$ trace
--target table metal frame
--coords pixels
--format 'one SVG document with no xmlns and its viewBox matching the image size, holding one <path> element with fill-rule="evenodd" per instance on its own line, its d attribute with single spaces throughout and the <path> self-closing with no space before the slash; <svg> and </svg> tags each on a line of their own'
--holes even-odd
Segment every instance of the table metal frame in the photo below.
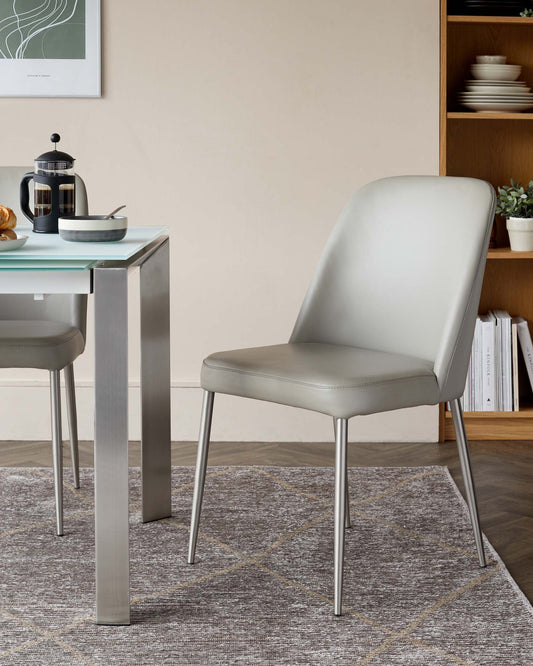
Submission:
<svg viewBox="0 0 533 666">
<path fill-rule="evenodd" d="M 125 625 L 130 624 L 129 590 L 128 420 L 128 271 L 139 268 L 140 276 L 141 362 L 142 517 L 143 523 L 171 516 L 170 409 L 169 255 L 169 239 L 161 235 L 128 260 L 97 262 L 86 271 L 44 271 L 38 269 L 18 272 L 16 278 L 4 280 L 0 293 L 93 293 L 95 305 L 94 337 L 95 341 L 95 530 L 96 564 L 96 624 Z"/>
</svg>

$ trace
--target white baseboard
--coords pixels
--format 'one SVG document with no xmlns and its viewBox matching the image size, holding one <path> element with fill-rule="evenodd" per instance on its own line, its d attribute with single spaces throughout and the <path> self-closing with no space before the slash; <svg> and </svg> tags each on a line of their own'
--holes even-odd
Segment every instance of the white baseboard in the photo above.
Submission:
<svg viewBox="0 0 533 666">
<path fill-rule="evenodd" d="M 323 415 L 298 409 L 220 394 L 216 396 L 212 430 L 212 441 L 327 441 L 333 438 L 332 420 Z M 41 440 L 50 438 L 49 390 L 47 381 L 17 380 L 1 382 L 0 387 L 0 440 Z M 349 441 L 390 441 L 434 442 L 438 441 L 438 413 L 436 407 L 421 407 L 356 418 L 350 421 Z M 174 383 L 171 390 L 172 412 L 172 441 L 190 441 L 197 439 L 202 397 L 200 387 L 182 383 Z M 78 428 L 80 440 L 93 440 L 93 387 L 91 382 L 77 381 Z M 130 384 L 130 408 L 129 412 L 130 440 L 140 440 L 140 389 L 137 381 Z M 64 439 L 67 435 L 65 412 L 63 407 Z"/>
</svg>

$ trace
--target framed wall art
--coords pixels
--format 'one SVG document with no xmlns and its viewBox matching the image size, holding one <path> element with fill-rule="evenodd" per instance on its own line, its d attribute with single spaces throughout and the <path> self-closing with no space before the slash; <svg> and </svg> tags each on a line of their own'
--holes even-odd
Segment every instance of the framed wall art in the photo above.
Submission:
<svg viewBox="0 0 533 666">
<path fill-rule="evenodd" d="M 0 96 L 19 97 L 99 97 L 101 93 L 101 35 L 100 0 L 0 0 Z"/>
</svg>

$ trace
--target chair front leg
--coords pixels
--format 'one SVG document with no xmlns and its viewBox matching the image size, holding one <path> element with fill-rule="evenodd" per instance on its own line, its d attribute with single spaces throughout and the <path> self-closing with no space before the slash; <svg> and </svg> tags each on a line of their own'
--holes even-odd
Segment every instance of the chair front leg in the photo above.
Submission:
<svg viewBox="0 0 533 666">
<path fill-rule="evenodd" d="M 351 528 L 350 506 L 349 499 L 349 487 L 348 472 L 348 468 L 346 465 L 346 470 L 345 493 L 345 528 Z M 333 417 L 334 436 L 336 439 L 336 419 Z"/>
<path fill-rule="evenodd" d="M 50 391 L 51 413 L 53 465 L 55 493 L 56 511 L 56 530 L 57 536 L 63 536 L 63 478 L 62 469 L 63 465 L 62 456 L 61 410 L 60 383 L 60 370 L 54 370 L 50 372 Z"/>
<path fill-rule="evenodd" d="M 346 466 L 345 492 L 345 520 L 344 524 L 346 529 L 351 528 L 351 522 L 349 498 L 349 489 L 348 470 L 348 466 Z"/>
<path fill-rule="evenodd" d="M 200 517 L 207 463 L 214 397 L 214 392 L 204 391 L 203 403 L 198 448 L 192 508 L 188 560 L 189 565 L 194 563 Z"/>
<path fill-rule="evenodd" d="M 78 440 L 77 417 L 73 364 L 69 364 L 64 370 L 67 404 L 67 409 L 69 432 L 70 439 L 71 457 L 75 488 L 80 488 L 79 471 L 79 459 Z"/>
<path fill-rule="evenodd" d="M 486 562 L 481 531 L 474 483 L 472 473 L 462 410 L 459 399 L 453 399 L 450 403 L 460 461 L 467 499 L 474 535 L 480 567 L 486 567 Z"/>
<path fill-rule="evenodd" d="M 334 612 L 336 616 L 342 615 L 342 598 L 344 557 L 345 527 L 346 499 L 347 457 L 347 437 L 348 423 L 347 419 L 335 419 L 335 435 L 336 443 L 335 466 L 335 492 L 334 545 Z"/>
</svg>

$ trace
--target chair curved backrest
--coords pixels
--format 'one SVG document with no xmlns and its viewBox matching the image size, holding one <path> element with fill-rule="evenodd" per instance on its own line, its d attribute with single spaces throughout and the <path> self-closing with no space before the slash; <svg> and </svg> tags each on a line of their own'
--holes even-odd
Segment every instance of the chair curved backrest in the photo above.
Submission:
<svg viewBox="0 0 533 666">
<path fill-rule="evenodd" d="M 301 308 L 290 342 L 316 342 L 351 346 L 409 355 L 432 361 L 443 401 L 459 397 L 463 392 L 484 271 L 487 250 L 494 216 L 495 194 L 491 185 L 484 181 L 470 178 L 427 176 L 403 176 L 383 179 L 370 183 L 357 192 L 342 213 L 329 239 Z"/>
<path fill-rule="evenodd" d="M 87 296 L 78 294 L 61 294 L 47 295 L 45 299 L 41 301 L 34 300 L 33 295 L 8 295 L 0 294 L 0 320 L 43 320 L 64 322 L 79 329 L 85 340 L 86 334 L 86 322 Z M 24 174 L 33 170 L 32 167 L 5 167 L 0 167 L 0 204 L 8 206 L 16 213 L 18 221 L 18 229 L 25 218 L 20 208 L 20 183 Z M 85 184 L 81 178 L 76 175 L 76 214 L 84 215 L 88 213 L 88 202 Z M 26 229 L 31 233 L 31 229 Z"/>
</svg>

